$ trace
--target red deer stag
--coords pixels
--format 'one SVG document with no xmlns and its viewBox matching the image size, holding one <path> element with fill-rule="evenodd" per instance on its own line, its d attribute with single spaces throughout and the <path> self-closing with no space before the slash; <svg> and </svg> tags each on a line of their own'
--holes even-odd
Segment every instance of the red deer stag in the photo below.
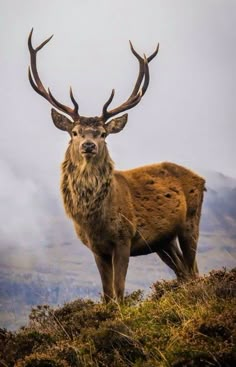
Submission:
<svg viewBox="0 0 236 367">
<path fill-rule="evenodd" d="M 137 59 L 139 64 L 139 74 L 132 92 L 128 99 L 118 107 L 107 110 L 114 97 L 114 89 L 103 107 L 102 115 L 98 117 L 85 117 L 80 115 L 78 111 L 78 105 L 70 88 L 70 97 L 74 108 L 69 107 L 57 101 L 50 91 L 46 90 L 38 74 L 36 62 L 37 52 L 48 43 L 51 37 L 34 49 L 32 45 L 32 29 L 28 40 L 31 62 L 29 70 L 29 80 L 34 90 L 48 101 L 56 108 L 51 111 L 53 121 L 56 127 L 69 133 L 70 141 L 62 164 L 61 191 L 66 213 L 73 221 L 76 233 L 82 242 L 93 252 L 102 282 L 105 301 L 115 298 L 121 302 L 124 295 L 125 280 L 130 256 L 143 255 L 156 252 L 163 261 L 174 271 L 178 279 L 185 279 L 198 273 L 197 263 L 195 258 L 199 231 L 199 225 L 205 180 L 195 173 L 176 164 L 167 162 L 150 165 L 125 171 L 116 171 L 109 154 L 105 140 L 108 135 L 120 132 L 127 123 L 127 114 L 111 119 L 118 114 L 134 107 L 140 102 L 148 87 L 149 81 L 149 62 L 158 54 L 158 46 L 153 54 L 146 58 L 139 55 L 130 43 L 131 51 Z M 178 239 L 180 248 L 176 245 Z"/>
</svg>

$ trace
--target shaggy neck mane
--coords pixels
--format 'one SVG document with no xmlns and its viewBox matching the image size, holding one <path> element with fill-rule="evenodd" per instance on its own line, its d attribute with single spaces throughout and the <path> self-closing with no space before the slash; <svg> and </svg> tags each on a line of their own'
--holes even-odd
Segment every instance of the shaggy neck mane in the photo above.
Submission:
<svg viewBox="0 0 236 367">
<path fill-rule="evenodd" d="M 87 218 L 95 214 L 97 215 L 102 209 L 104 201 L 110 189 L 113 173 L 113 163 L 105 146 L 101 155 L 98 159 L 86 161 L 82 156 L 76 163 L 72 160 L 71 147 L 70 145 L 66 152 L 65 159 L 62 165 L 62 175 L 61 190 L 64 202 L 65 210 L 69 217 L 74 218 L 79 215 Z"/>
</svg>

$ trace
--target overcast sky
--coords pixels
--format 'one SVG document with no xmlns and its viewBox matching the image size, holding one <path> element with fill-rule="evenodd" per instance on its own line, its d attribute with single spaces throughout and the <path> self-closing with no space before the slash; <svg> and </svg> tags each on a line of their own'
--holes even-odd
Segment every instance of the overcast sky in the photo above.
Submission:
<svg viewBox="0 0 236 367">
<path fill-rule="evenodd" d="M 159 41 L 160 47 L 159 55 L 150 63 L 150 86 L 141 103 L 129 112 L 129 121 L 122 133 L 108 137 L 108 144 L 117 168 L 124 169 L 165 160 L 173 161 L 194 169 L 212 170 L 236 177 L 235 155 L 236 116 L 236 0 L 121 0 L 117 1 L 105 0 L 40 0 L 0 1 L 1 87 L 1 112 L 0 167 L 1 171 L 0 196 L 3 217 L 6 212 L 32 217 L 34 209 L 29 197 L 37 192 L 37 183 L 59 196 L 59 169 L 69 137 L 66 133 L 56 129 L 51 120 L 49 103 L 35 93 L 28 82 L 27 69 L 29 62 L 27 39 L 30 29 L 34 27 L 33 42 L 35 46 L 54 33 L 53 40 L 38 54 L 38 69 L 45 86 L 49 86 L 56 97 L 63 103 L 70 104 L 69 85 L 73 86 L 74 94 L 79 102 L 81 115 L 99 115 L 113 87 L 116 91 L 113 107 L 125 100 L 132 89 L 138 73 L 137 61 L 130 51 L 128 42 L 129 38 L 140 53 L 151 54 Z"/>
</svg>

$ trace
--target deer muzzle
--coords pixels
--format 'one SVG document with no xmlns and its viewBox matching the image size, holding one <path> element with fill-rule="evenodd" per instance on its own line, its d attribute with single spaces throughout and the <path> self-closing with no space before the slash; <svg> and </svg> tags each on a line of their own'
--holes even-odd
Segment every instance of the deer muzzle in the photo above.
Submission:
<svg viewBox="0 0 236 367">
<path fill-rule="evenodd" d="M 97 146 L 94 142 L 90 141 L 85 141 L 81 146 L 81 153 L 85 155 L 96 155 L 97 153 Z"/>
</svg>

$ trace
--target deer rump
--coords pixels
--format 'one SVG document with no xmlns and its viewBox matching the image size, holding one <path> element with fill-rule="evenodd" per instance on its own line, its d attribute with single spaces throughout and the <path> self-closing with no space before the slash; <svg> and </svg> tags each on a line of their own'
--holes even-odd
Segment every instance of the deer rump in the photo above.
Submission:
<svg viewBox="0 0 236 367">
<path fill-rule="evenodd" d="M 172 163 L 165 162 L 122 172 L 115 172 L 116 179 L 128 187 L 130 194 L 130 201 L 125 203 L 122 212 L 123 217 L 134 224 L 135 234 L 132 239 L 130 254 L 132 256 L 144 255 L 163 250 L 173 241 L 177 238 L 182 242 L 182 247 L 184 250 L 183 237 L 188 231 L 196 241 L 198 237 L 198 232 L 205 181 L 199 176 L 185 168 Z M 193 270 L 190 263 L 190 272 Z M 194 248 L 196 253 L 196 244 Z M 186 266 L 189 265 L 187 260 Z"/>
</svg>

